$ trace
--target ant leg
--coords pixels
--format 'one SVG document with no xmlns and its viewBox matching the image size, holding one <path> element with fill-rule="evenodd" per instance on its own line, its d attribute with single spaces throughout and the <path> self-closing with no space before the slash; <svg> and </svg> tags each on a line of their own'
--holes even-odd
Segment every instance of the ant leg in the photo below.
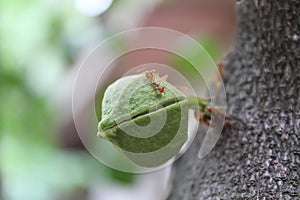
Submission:
<svg viewBox="0 0 300 200">
<path fill-rule="evenodd" d="M 145 71 L 144 73 L 147 79 L 151 82 L 153 81 L 153 72 L 151 71 Z"/>
<path fill-rule="evenodd" d="M 162 82 L 167 80 L 168 76 L 169 75 L 166 75 L 162 77 L 156 82 L 159 84 Z"/>
<path fill-rule="evenodd" d="M 153 94 L 155 101 L 157 97 L 157 93 L 154 89 L 153 92 Z"/>
</svg>

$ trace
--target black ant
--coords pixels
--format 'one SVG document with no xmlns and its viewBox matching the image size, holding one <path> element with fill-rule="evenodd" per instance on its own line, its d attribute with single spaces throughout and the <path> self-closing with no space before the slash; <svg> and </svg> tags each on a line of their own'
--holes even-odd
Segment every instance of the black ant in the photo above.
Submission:
<svg viewBox="0 0 300 200">
<path fill-rule="evenodd" d="M 167 79 L 167 75 L 164 76 L 160 78 L 156 83 L 155 78 L 154 76 L 159 74 L 154 70 L 150 70 L 152 71 L 147 71 L 146 70 L 145 75 L 147 79 L 151 84 L 152 88 L 156 91 L 158 91 L 161 96 L 165 91 L 165 87 L 159 83 L 161 83 L 161 82 Z"/>
</svg>

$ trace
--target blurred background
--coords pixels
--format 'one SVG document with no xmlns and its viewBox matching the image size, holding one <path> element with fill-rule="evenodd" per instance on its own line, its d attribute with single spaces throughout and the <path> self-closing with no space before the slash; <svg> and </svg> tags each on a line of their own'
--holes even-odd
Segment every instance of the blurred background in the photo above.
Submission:
<svg viewBox="0 0 300 200">
<path fill-rule="evenodd" d="M 141 175 L 121 172 L 105 166 L 92 157 L 85 149 L 77 135 L 72 116 L 72 88 L 75 76 L 81 62 L 96 45 L 113 34 L 129 29 L 139 27 L 166 27 L 187 34 L 201 43 L 209 53 L 216 63 L 232 48 L 236 30 L 234 0 L 81 0 L 28 0 L 24 1 L 10 0 L 0 0 L 0 182 L 0 200 L 69 200 L 84 200 L 109 199 L 113 200 L 140 199 L 146 200 L 163 199 L 169 186 L 170 168 L 147 174 Z M 187 69 L 185 61 L 164 58 L 165 56 L 154 51 L 146 51 L 128 56 L 122 63 L 127 67 L 149 62 L 161 62 L 180 66 L 183 70 Z"/>
</svg>

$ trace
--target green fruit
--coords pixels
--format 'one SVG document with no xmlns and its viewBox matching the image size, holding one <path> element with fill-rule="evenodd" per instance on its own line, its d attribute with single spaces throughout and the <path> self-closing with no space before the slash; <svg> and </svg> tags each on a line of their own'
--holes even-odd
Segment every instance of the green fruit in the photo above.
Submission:
<svg viewBox="0 0 300 200">
<path fill-rule="evenodd" d="M 144 74 L 138 74 L 124 77 L 111 84 L 106 90 L 102 102 L 102 118 L 98 125 L 98 136 L 111 142 L 118 148 L 132 161 L 137 164 L 144 166 L 156 166 L 165 162 L 177 154 L 180 149 L 187 139 L 188 123 L 188 112 L 189 108 L 196 108 L 199 103 L 190 100 L 182 93 L 168 82 L 164 81 L 160 83 L 164 88 L 164 93 L 160 93 L 147 78 Z M 155 83 L 160 77 L 154 73 L 153 80 Z"/>
</svg>

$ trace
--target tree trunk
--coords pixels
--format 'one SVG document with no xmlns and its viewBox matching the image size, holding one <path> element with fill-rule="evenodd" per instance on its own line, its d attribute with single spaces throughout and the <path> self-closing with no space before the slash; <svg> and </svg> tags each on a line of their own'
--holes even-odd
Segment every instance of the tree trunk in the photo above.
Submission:
<svg viewBox="0 0 300 200">
<path fill-rule="evenodd" d="M 195 141 L 185 155 L 176 162 L 174 167 L 175 177 L 169 200 L 218 199 L 300 199 L 300 149 L 299 145 L 300 133 L 300 0 L 245 0 L 237 4 L 238 25 L 239 33 L 234 51 L 227 56 L 226 61 L 224 80 L 227 96 L 228 113 L 238 117 L 244 121 L 248 126 L 247 130 L 238 130 L 234 128 L 229 132 L 224 131 L 213 151 L 205 159 L 199 160 L 197 156 L 201 143 L 201 139 Z"/>
</svg>

